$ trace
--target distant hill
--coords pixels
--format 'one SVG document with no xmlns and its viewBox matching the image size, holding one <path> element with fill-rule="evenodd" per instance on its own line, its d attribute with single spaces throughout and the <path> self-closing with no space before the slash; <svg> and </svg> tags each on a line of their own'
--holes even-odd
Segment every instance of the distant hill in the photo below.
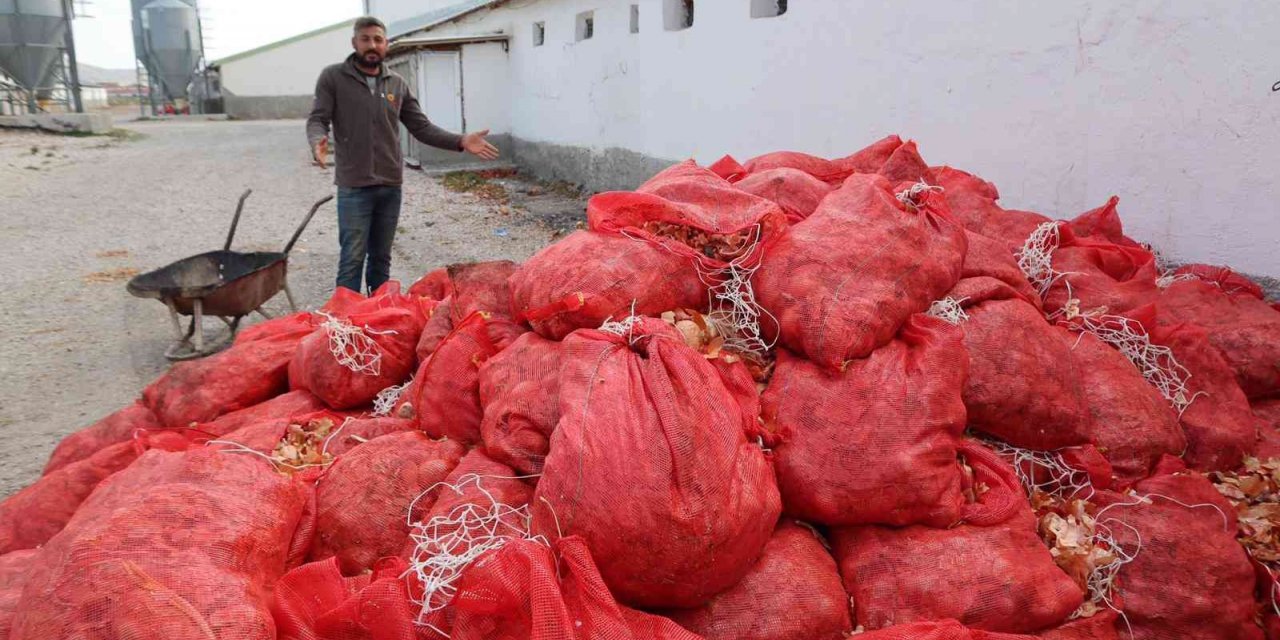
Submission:
<svg viewBox="0 0 1280 640">
<path fill-rule="evenodd" d="M 123 85 L 133 84 L 137 81 L 135 69 L 110 69 L 102 68 L 81 62 L 78 65 L 80 81 L 85 84 L 99 84 L 111 82 Z"/>
</svg>

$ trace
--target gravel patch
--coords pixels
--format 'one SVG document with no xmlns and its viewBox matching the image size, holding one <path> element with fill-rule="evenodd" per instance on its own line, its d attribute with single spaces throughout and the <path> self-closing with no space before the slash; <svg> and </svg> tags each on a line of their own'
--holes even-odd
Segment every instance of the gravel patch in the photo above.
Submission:
<svg viewBox="0 0 1280 640">
<path fill-rule="evenodd" d="M 240 250 L 280 250 L 313 201 L 333 192 L 332 171 L 310 165 L 301 121 L 237 122 L 171 121 L 129 123 L 125 135 L 78 137 L 0 130 L 0 237 L 7 248 L 0 255 L 5 282 L 0 317 L 0 496 L 8 495 L 36 479 L 54 445 L 62 437 L 133 401 L 144 387 L 169 366 L 161 355 L 172 337 L 166 309 L 159 302 L 131 297 L 123 286 L 131 276 L 222 245 L 238 194 L 252 187 L 233 247 Z M 407 284 L 433 268 L 456 262 L 501 259 L 523 260 L 583 219 L 583 197 L 563 190 L 549 190 L 516 177 L 500 181 L 513 194 L 505 202 L 482 200 L 471 194 L 450 192 L 422 172 L 408 171 L 392 276 Z M 331 202 L 319 211 L 290 257 L 290 284 L 300 305 L 310 309 L 324 302 L 333 286 L 338 251 L 335 207 Z M 288 311 L 282 294 L 266 305 L 271 312 Z M 205 325 L 209 339 L 216 338 L 215 321 Z"/>
</svg>

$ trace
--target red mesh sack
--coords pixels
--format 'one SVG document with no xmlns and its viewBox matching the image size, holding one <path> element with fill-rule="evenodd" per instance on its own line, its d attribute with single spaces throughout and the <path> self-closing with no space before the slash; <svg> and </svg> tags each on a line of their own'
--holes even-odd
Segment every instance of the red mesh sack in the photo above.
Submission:
<svg viewBox="0 0 1280 640">
<path fill-rule="evenodd" d="M 441 301 L 453 294 L 453 284 L 447 267 L 431 271 L 412 284 L 408 290 L 409 294 Z"/>
<path fill-rule="evenodd" d="M 55 448 L 43 471 L 45 475 L 74 462 L 85 459 L 110 445 L 130 440 L 136 432 L 161 429 L 163 426 L 153 412 L 141 401 L 136 402 L 101 419 L 91 425 L 64 437 Z"/>
<path fill-rule="evenodd" d="M 1119 640 L 1116 624 L 1117 615 L 1112 611 L 1105 611 L 1088 618 L 1074 620 L 1059 627 L 1031 635 L 993 632 L 967 628 L 955 620 L 909 623 L 866 633 L 860 636 L 859 640 L 1029 640 L 1036 638 L 1048 640 Z"/>
<path fill-rule="evenodd" d="M 760 449 L 746 440 L 745 432 L 753 427 L 755 416 L 747 414 L 704 355 L 685 345 L 675 330 L 659 319 L 637 319 L 625 336 L 597 330 L 578 331 L 565 340 L 560 395 L 561 415 L 532 505 L 536 530 L 552 537 L 557 531 L 585 538 L 605 580 L 622 601 L 648 607 L 696 607 L 740 580 L 758 557 L 774 527 L 781 508 L 771 466 Z"/>
<path fill-rule="evenodd" d="M 415 349 L 428 314 L 425 308 L 404 297 L 379 296 L 359 305 L 350 315 L 329 320 L 302 340 L 288 367 L 289 382 L 294 389 L 307 389 L 334 409 L 346 409 L 368 404 L 384 389 L 401 383 L 411 375 L 416 359 Z"/>
<path fill-rule="evenodd" d="M 708 287 L 720 280 L 730 261 L 739 268 L 756 265 L 763 245 L 787 225 L 786 216 L 777 204 L 738 189 L 714 173 L 687 161 L 664 170 L 633 192 L 612 192 L 595 195 L 586 206 L 590 234 L 574 234 L 530 259 L 512 279 L 513 310 L 543 336 L 557 340 L 576 328 L 595 328 L 610 318 L 621 318 L 631 314 L 654 315 L 673 308 L 707 308 Z M 639 249 L 620 243 L 619 239 L 638 245 Z"/>
<path fill-rule="evenodd" d="M 1072 304 L 1085 311 L 1100 309 L 1105 312 L 1125 314 L 1155 300 L 1160 290 L 1156 283 L 1158 272 L 1154 261 L 1138 267 L 1129 277 L 1118 279 L 1107 274 L 1083 254 L 1075 251 L 1074 246 L 1054 252 L 1054 269 L 1065 275 L 1052 286 L 1045 298 L 1045 308 L 1051 312 L 1061 310 Z"/>
<path fill-rule="evenodd" d="M 299 340 L 315 329 L 316 324 L 313 313 L 304 311 L 264 321 L 248 327 L 237 333 L 233 344 L 239 345 L 264 339 L 291 336 Z"/>
<path fill-rule="evenodd" d="M 426 501 L 430 509 L 413 508 L 416 521 L 410 530 L 410 537 L 398 557 L 408 570 L 413 562 L 427 570 L 439 564 L 441 551 L 455 559 L 472 551 L 483 531 L 516 539 L 528 537 L 530 526 L 527 507 L 533 495 L 533 488 L 521 480 L 511 468 L 487 457 L 481 449 L 476 448 L 466 454 L 443 482 L 419 499 L 419 503 Z M 422 621 L 439 629 L 446 629 L 453 614 L 447 590 L 426 593 L 421 575 L 414 569 L 396 575 L 408 573 L 415 586 L 416 601 L 430 605 L 431 613 L 423 612 Z"/>
<path fill-rule="evenodd" d="M 277 417 L 264 417 L 260 420 L 249 423 L 229 433 L 206 439 L 206 434 L 197 433 L 197 437 L 221 448 L 247 449 L 270 455 L 284 437 L 289 426 L 296 425 L 307 427 L 314 421 L 329 420 L 333 429 L 328 442 L 336 441 L 339 427 L 344 424 L 350 415 L 346 413 L 324 410 L 301 414 L 293 414 Z M 334 454 L 334 448 L 330 447 L 327 451 Z"/>
<path fill-rule="evenodd" d="M 963 321 L 964 343 L 971 363 L 963 394 L 969 425 L 1020 448 L 1047 450 L 1089 442 L 1090 421 L 1081 374 L 1071 354 L 1071 344 L 1065 332 L 1048 324 L 1038 310 L 1006 285 L 985 278 L 963 280 L 948 296 L 966 300 L 968 319 Z"/>
<path fill-rule="evenodd" d="M 911 314 L 921 312 L 954 286 L 960 274 L 966 249 L 964 231 L 948 219 L 934 213 L 929 199 L 920 208 L 898 200 L 883 177 L 857 174 L 850 179 L 826 198 L 812 216 L 788 229 L 770 245 L 752 283 L 759 303 L 779 321 L 782 344 L 823 366 L 838 369 L 845 360 L 863 357 L 879 346 L 887 343 Z"/>
<path fill-rule="evenodd" d="M 1018 265 L 1017 260 L 1003 243 L 977 233 L 966 231 L 967 247 L 962 270 L 961 279 L 985 277 L 995 279 L 1009 286 L 1020 297 L 1038 308 L 1042 305 L 1039 294 Z"/>
<path fill-rule="evenodd" d="M 399 578 L 400 567 L 375 567 L 374 572 L 350 577 L 342 576 L 336 557 L 307 564 L 286 573 L 275 586 L 272 612 L 280 640 L 423 640 L 441 637 L 426 628 L 414 625 L 417 613 L 409 595 L 408 584 Z"/>
<path fill-rule="evenodd" d="M 424 361 L 438 348 L 439 344 L 453 329 L 452 299 L 447 297 L 439 303 L 425 325 L 415 349 L 420 362 Z"/>
<path fill-rule="evenodd" d="M 428 510 L 414 509 L 425 513 L 419 522 L 428 522 L 437 517 L 450 517 L 466 509 L 469 505 L 484 508 L 490 507 L 495 503 L 517 508 L 530 504 L 534 490 L 518 478 L 516 473 L 509 467 L 488 457 L 481 449 L 477 448 L 466 453 L 445 479 L 443 485 L 427 497 L 433 501 Z M 411 556 L 415 543 L 410 541 L 402 557 Z"/>
<path fill-rule="evenodd" d="M 215 355 L 198 360 L 177 363 L 143 391 L 143 400 L 163 425 L 172 428 L 184 427 L 193 423 L 208 422 L 224 414 L 259 403 L 287 391 L 289 363 L 299 346 L 300 335 L 289 333 L 235 345 Z"/>
<path fill-rule="evenodd" d="M 278 338 L 291 337 L 299 341 L 313 331 L 319 323 L 316 314 L 308 311 L 302 311 L 256 324 L 239 332 L 235 340 L 235 344 L 255 341 L 267 338 Z M 342 287 L 336 287 L 330 298 L 318 311 L 332 315 L 345 315 L 368 299 L 358 292 Z M 398 290 L 398 284 L 393 281 L 381 288 L 380 292 Z"/>
<path fill-rule="evenodd" d="M 336 458 L 367 442 L 392 434 L 415 430 L 417 426 L 415 420 L 392 417 L 373 417 L 371 418 L 347 418 L 339 421 L 339 428 L 334 431 L 326 442 L 325 451 Z"/>
<path fill-rule="evenodd" d="M 416 350 L 420 361 L 425 360 L 457 324 L 476 311 L 482 311 L 508 319 L 511 314 L 511 297 L 509 281 L 518 266 L 513 262 L 505 260 L 492 262 L 455 264 L 427 275 L 415 285 L 422 294 L 440 300 L 422 332 Z"/>
<path fill-rule="evenodd" d="M 1256 401 L 1250 406 L 1253 413 L 1259 421 L 1257 425 L 1259 435 L 1254 454 L 1261 459 L 1280 458 L 1280 399 Z"/>
<path fill-rule="evenodd" d="M 1117 477 L 1131 481 L 1146 477 L 1165 454 L 1179 457 L 1186 448 L 1187 440 L 1178 423 L 1177 414 L 1157 389 L 1145 380 L 1137 368 L 1122 354 L 1088 332 L 1067 338 L 1075 340 L 1072 353 L 1091 418 L 1090 441 L 1097 446 L 1111 464 Z"/>
<path fill-rule="evenodd" d="M 892 157 L 895 152 L 904 144 L 901 138 L 895 134 L 891 134 L 848 156 L 835 159 L 831 161 L 842 170 L 847 172 L 846 176 L 853 173 L 874 173 L 880 170 Z"/>
<path fill-rule="evenodd" d="M 559 379 L 562 355 L 561 343 L 544 339 L 535 333 L 526 333 L 504 350 L 485 361 L 479 368 L 479 397 L 483 412 L 480 430 L 486 452 L 494 459 L 510 466 L 522 475 L 540 475 L 549 446 L 549 439 L 559 419 Z"/>
<path fill-rule="evenodd" d="M 910 140 L 897 147 L 877 172 L 888 179 L 890 183 L 895 184 L 902 182 L 936 184 L 936 178 L 929 166 L 921 157 L 915 142 Z"/>
<path fill-rule="evenodd" d="M 447 269 L 453 286 L 451 313 L 452 320 L 457 323 L 476 311 L 484 311 L 503 317 L 510 317 L 510 295 L 509 279 L 516 272 L 517 264 L 509 260 L 488 262 L 450 265 Z"/>
<path fill-rule="evenodd" d="M 1208 331 L 1211 342 L 1218 348 L 1231 366 L 1242 389 L 1250 399 L 1280 395 L 1280 312 L 1261 300 L 1248 295 L 1229 295 L 1218 287 L 1201 281 L 1175 282 L 1162 292 L 1158 299 L 1159 323 L 1166 324 L 1188 322 L 1200 325 Z"/>
<path fill-rule="evenodd" d="M 410 598 L 411 586 L 399 577 L 400 568 L 394 562 L 375 569 L 374 574 L 343 578 L 334 559 L 303 566 L 286 574 L 277 585 L 273 611 L 281 640 L 421 640 L 447 637 L 460 640 L 700 640 L 666 618 L 630 609 L 617 603 L 604 584 L 582 540 L 572 537 L 557 541 L 554 550 L 534 541 L 516 541 L 481 557 L 462 577 L 448 618 L 437 620 L 441 634 L 414 624 L 419 612 Z"/>
<path fill-rule="evenodd" d="M 456 612 L 449 638 L 457 640 L 699 640 L 668 619 L 627 608 L 617 603 L 602 579 L 584 541 L 574 536 L 557 541 L 553 549 L 531 541 L 516 541 L 482 558 L 462 576 L 452 607 Z"/>
<path fill-rule="evenodd" d="M 775 203 L 782 208 L 789 222 L 796 223 L 810 216 L 824 197 L 832 191 L 833 187 L 827 183 L 800 170 L 789 168 L 778 168 L 763 171 L 747 176 L 734 184 L 737 188 Z"/>
<path fill-rule="evenodd" d="M 960 469 L 956 465 L 956 449 L 965 427 L 965 408 L 960 396 L 968 368 L 960 329 L 943 321 L 919 315 L 910 319 L 897 338 L 863 359 L 847 361 L 845 371 L 832 375 L 819 367 L 780 350 L 776 370 L 763 397 L 766 428 L 775 434 L 774 456 L 778 485 L 787 515 L 828 525 L 875 523 L 898 525 L 925 523 L 945 527 L 958 521 L 962 502 Z"/>
<path fill-rule="evenodd" d="M 1174 271 L 1174 276 L 1191 276 L 1219 287 L 1225 293 L 1229 295 L 1246 295 L 1262 300 L 1265 296 L 1261 286 L 1246 277 L 1235 272 L 1228 267 L 1199 264 L 1188 264 L 1180 267 Z"/>
<path fill-rule="evenodd" d="M 1060 246 L 1051 253 L 1054 272 L 1062 275 L 1054 281 L 1046 296 L 1045 303 L 1046 309 L 1053 311 L 1065 308 L 1071 300 L 1077 300 L 1081 310 L 1102 308 L 1111 313 L 1124 313 L 1152 302 L 1161 291 L 1156 283 L 1159 271 L 1153 254 L 1140 246 L 1115 244 L 1109 240 L 1075 235 L 1066 225 L 1059 225 Z"/>
<path fill-rule="evenodd" d="M 1039 538 L 1035 516 L 1026 502 L 1012 468 L 981 447 L 968 445 L 964 455 L 974 472 L 975 482 L 990 487 L 972 508 L 983 511 L 983 524 L 966 524 L 949 529 L 915 526 L 892 528 L 875 525 L 833 529 L 833 544 L 845 586 L 854 599 L 857 624 L 871 630 L 903 623 L 955 619 L 967 626 L 984 630 L 1023 633 L 1061 624 L 1083 601 L 1083 592 L 1056 564 Z"/>
<path fill-rule="evenodd" d="M 479 369 L 483 363 L 509 345 L 520 330 L 510 321 L 476 312 L 461 322 L 419 368 L 407 392 L 419 428 L 434 438 L 448 437 L 466 444 L 473 444 L 481 440 L 480 428 L 483 415 L 479 395 Z"/>
<path fill-rule="evenodd" d="M 707 169 L 716 175 L 734 184 L 745 177 L 747 172 L 746 168 L 730 155 L 725 155 L 720 159 L 708 166 Z"/>
<path fill-rule="evenodd" d="M 677 623 L 707 640 L 842 640 L 851 629 L 849 601 L 834 561 L 814 531 L 798 524 L 783 522 L 778 526 L 758 562 L 738 584 L 714 598 L 700 609 L 671 611 L 666 614 Z"/>
<path fill-rule="evenodd" d="M 1230 366 L 1210 341 L 1208 334 L 1200 327 L 1188 324 L 1179 324 L 1152 328 L 1150 334 L 1153 343 L 1170 347 L 1175 358 L 1188 372 L 1185 395 L 1192 400 L 1178 418 L 1189 446 L 1183 456 L 1188 465 L 1199 470 L 1229 470 L 1237 467 L 1245 455 L 1253 451 L 1258 432 L 1257 421 L 1244 394 L 1237 383 Z"/>
<path fill-rule="evenodd" d="M 595 328 L 610 318 L 619 319 L 629 314 L 654 315 L 675 308 L 706 308 L 709 291 L 687 258 L 650 244 L 623 236 L 583 231 L 577 231 L 540 251 L 524 263 L 511 279 L 512 310 L 543 337 L 559 340 L 577 328 Z"/>
<path fill-rule="evenodd" d="M 853 173 L 874 173 L 881 169 L 894 153 L 903 143 L 900 137 L 895 134 L 883 138 L 851 155 L 833 160 L 828 160 L 800 152 L 782 151 L 768 153 L 747 161 L 744 166 L 747 173 L 754 174 L 780 168 L 796 169 L 821 180 L 833 186 L 837 186 Z"/>
<path fill-rule="evenodd" d="M 141 432 L 136 439 L 111 445 L 84 459 L 71 463 L 43 476 L 35 482 L 0 502 L 0 554 L 41 546 L 65 526 L 80 505 L 101 481 L 130 465 L 143 451 L 153 447 L 168 450 L 183 450 L 189 443 L 182 435 L 166 432 Z"/>
<path fill-rule="evenodd" d="M 289 392 L 255 405 L 226 414 L 211 422 L 197 425 L 196 429 L 204 435 L 220 437 L 229 434 L 247 426 L 270 420 L 285 420 L 298 415 L 313 413 L 324 409 L 325 405 L 321 400 L 305 390 Z"/>
<path fill-rule="evenodd" d="M 933 168 L 936 184 L 943 187 L 944 193 L 955 220 L 969 231 L 981 234 L 989 218 L 994 214 L 998 216 L 1002 210 L 996 203 L 999 197 L 999 193 L 994 185 L 972 174 L 947 166 Z M 1007 251 L 1006 243 L 1000 242 L 1001 246 Z"/>
<path fill-rule="evenodd" d="M 13 621 L 30 566 L 34 563 L 39 551 L 34 549 L 13 552 L 0 556 L 0 639 L 9 640 Z"/>
<path fill-rule="evenodd" d="M 747 245 L 734 263 L 749 266 L 758 261 L 760 248 L 787 226 L 786 215 L 776 203 L 738 189 L 720 177 L 689 160 L 668 168 L 650 179 L 633 192 L 612 192 L 599 194 L 591 198 L 587 206 L 588 226 L 593 231 L 617 234 L 647 243 L 683 257 L 700 272 L 708 275 L 728 267 L 729 263 L 673 238 L 661 235 L 649 227 L 655 224 L 673 225 L 711 235 L 748 233 L 755 246 Z"/>
<path fill-rule="evenodd" d="M 1022 250 L 1028 239 L 1041 225 L 1053 221 L 1042 214 L 1034 212 L 1001 208 L 997 206 L 986 212 L 986 217 L 980 229 L 971 229 L 989 237 L 999 240 L 1015 253 Z"/>
<path fill-rule="evenodd" d="M 1080 236 L 1093 236 L 1119 245 L 1140 248 L 1141 245 L 1124 234 L 1123 227 L 1117 208 L 1119 198 L 1113 195 L 1105 204 L 1097 208 L 1080 214 L 1067 223 L 1074 233 Z"/>
<path fill-rule="evenodd" d="M 128 468 L 102 483 L 62 531 L 49 542 L 30 569 L 13 625 L 12 640 L 92 637 L 189 639 L 274 637 L 275 629 L 268 609 L 271 587 L 284 572 L 310 491 L 308 487 L 278 474 L 257 458 L 198 449 L 183 453 L 148 452 Z"/>
<path fill-rule="evenodd" d="M 310 553 L 310 561 L 336 556 L 343 574 L 352 575 L 372 567 L 378 558 L 398 554 L 408 541 L 409 522 L 414 519 L 408 508 L 419 495 L 445 479 L 458 463 L 465 451 L 461 444 L 451 441 L 434 441 L 416 430 L 379 437 L 337 458 L 321 477 L 316 488 L 317 513 L 315 538 Z M 427 510 L 431 505 L 430 498 L 416 501 L 415 509 Z"/>
<path fill-rule="evenodd" d="M 1121 635 L 1118 631 L 1118 614 L 1114 611 L 1106 610 L 1096 614 L 1091 617 L 1074 620 L 1052 629 L 1035 634 L 1035 636 L 1047 640 L 1120 640 Z M 994 634 L 986 637 L 990 640 L 1003 640 Z"/>
<path fill-rule="evenodd" d="M 1133 494 L 1098 493 L 1093 500 L 1101 506 L 1097 521 L 1108 525 L 1118 545 L 1137 553 L 1135 559 L 1122 567 L 1116 580 L 1125 616 L 1135 640 L 1212 639 L 1262 639 L 1262 631 L 1254 621 L 1254 571 L 1246 552 L 1235 540 L 1237 527 L 1233 508 L 1203 476 L 1188 474 L 1156 476 L 1138 483 Z"/>
<path fill-rule="evenodd" d="M 851 166 L 804 153 L 789 151 L 778 151 L 764 154 L 746 161 L 743 165 L 749 175 L 758 174 L 777 169 L 790 169 L 800 171 L 832 186 L 837 186 L 853 172 Z M 877 171 L 883 162 L 873 167 L 867 167 L 869 173 Z"/>
</svg>

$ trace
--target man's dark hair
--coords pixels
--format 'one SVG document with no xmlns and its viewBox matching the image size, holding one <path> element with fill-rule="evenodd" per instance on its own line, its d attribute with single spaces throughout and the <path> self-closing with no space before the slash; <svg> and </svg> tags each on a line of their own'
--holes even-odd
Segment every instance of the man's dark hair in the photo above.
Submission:
<svg viewBox="0 0 1280 640">
<path fill-rule="evenodd" d="M 381 28 L 385 34 L 387 30 L 385 24 L 377 18 L 372 16 L 364 16 L 357 19 L 354 24 L 354 33 L 358 33 L 365 28 L 374 27 Z"/>
</svg>

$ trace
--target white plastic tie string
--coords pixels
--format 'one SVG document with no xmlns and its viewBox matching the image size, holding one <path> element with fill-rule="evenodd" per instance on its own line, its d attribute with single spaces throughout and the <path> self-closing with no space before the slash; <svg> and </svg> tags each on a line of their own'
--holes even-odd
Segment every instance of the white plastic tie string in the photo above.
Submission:
<svg viewBox="0 0 1280 640">
<path fill-rule="evenodd" d="M 329 339 L 329 350 L 339 364 L 356 373 L 373 376 L 380 375 L 381 370 L 382 348 L 370 335 L 395 335 L 395 330 L 378 331 L 367 327 L 355 326 L 347 320 L 333 316 L 324 312 L 317 312 L 326 319 L 321 325 Z"/>
</svg>

